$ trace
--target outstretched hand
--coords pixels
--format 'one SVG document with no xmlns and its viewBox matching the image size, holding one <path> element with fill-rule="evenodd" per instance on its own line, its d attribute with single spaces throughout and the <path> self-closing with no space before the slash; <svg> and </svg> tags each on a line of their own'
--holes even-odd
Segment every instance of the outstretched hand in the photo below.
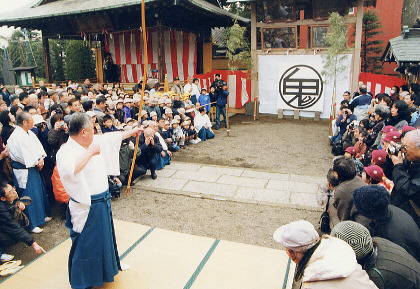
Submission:
<svg viewBox="0 0 420 289">
<path fill-rule="evenodd" d="M 100 146 L 97 144 L 92 144 L 88 149 L 89 152 L 91 156 L 94 156 L 100 154 L 101 150 L 100 151 Z"/>
</svg>

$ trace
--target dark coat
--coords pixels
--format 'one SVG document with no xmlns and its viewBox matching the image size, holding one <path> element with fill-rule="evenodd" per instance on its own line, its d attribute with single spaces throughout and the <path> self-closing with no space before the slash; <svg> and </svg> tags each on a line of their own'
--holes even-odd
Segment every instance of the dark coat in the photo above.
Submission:
<svg viewBox="0 0 420 289">
<path fill-rule="evenodd" d="M 0 247 L 10 246 L 14 244 L 22 242 L 29 246 L 31 246 L 34 242 L 34 238 L 13 218 L 14 210 L 14 203 L 10 204 L 2 201 L 0 201 Z"/>
<path fill-rule="evenodd" d="M 144 133 L 143 131 L 139 137 L 139 149 L 141 150 L 141 154 L 139 158 L 137 158 L 136 163 L 137 164 L 142 164 L 147 165 L 152 158 L 156 157 L 156 154 L 161 153 L 163 149 L 160 143 L 159 139 L 157 135 L 154 135 L 154 146 L 150 145 L 152 144 L 146 145 L 145 140 Z"/>
<path fill-rule="evenodd" d="M 1 131 L 1 137 L 2 139 L 4 144 L 6 145 L 8 139 L 14 130 L 14 127 L 10 125 L 4 125 Z"/>
<path fill-rule="evenodd" d="M 410 203 L 411 199 L 420 209 L 420 163 L 412 163 L 405 161 L 403 164 L 398 164 L 393 167 L 392 175 L 392 179 L 394 183 L 394 188 L 391 195 L 391 204 L 401 208 L 409 214 L 416 222 L 418 227 L 420 228 L 420 217 L 416 213 Z"/>
<path fill-rule="evenodd" d="M 370 225 L 372 229 L 371 236 L 384 238 L 402 247 L 411 255 L 419 261 L 420 259 L 420 230 L 410 215 L 401 209 L 392 205 L 388 205 L 388 215 L 384 218 L 380 220 L 373 220 Z"/>
<path fill-rule="evenodd" d="M 374 237 L 374 250 L 371 255 L 363 260 L 362 265 L 363 269 L 368 273 L 369 277 L 379 289 L 398 289 L 402 288 L 409 289 L 413 289 L 420 288 L 420 263 L 405 250 L 400 246 L 386 239 Z M 378 271 L 382 274 L 383 278 L 379 275 Z"/>
</svg>

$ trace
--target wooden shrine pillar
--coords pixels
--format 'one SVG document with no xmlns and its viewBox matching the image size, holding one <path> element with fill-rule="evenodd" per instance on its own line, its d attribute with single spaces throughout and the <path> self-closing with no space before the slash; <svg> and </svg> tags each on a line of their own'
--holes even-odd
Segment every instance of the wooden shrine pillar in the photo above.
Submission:
<svg viewBox="0 0 420 289">
<path fill-rule="evenodd" d="M 95 51 L 95 57 L 96 71 L 98 83 L 103 83 L 104 81 L 103 62 L 103 52 L 101 48 L 96 48 Z"/>
<path fill-rule="evenodd" d="M 162 26 L 160 21 L 158 21 L 158 30 L 157 34 L 158 46 L 158 79 L 159 83 L 164 83 L 165 75 L 165 68 L 164 49 L 164 36 Z"/>
<path fill-rule="evenodd" d="M 257 51 L 257 15 L 256 2 L 251 2 L 251 59 L 252 63 L 251 78 L 251 101 L 254 101 L 256 96 L 258 97 L 259 92 L 258 91 L 258 63 L 256 49 Z"/>
<path fill-rule="evenodd" d="M 357 6 L 356 25 L 355 44 L 353 62 L 353 67 L 352 72 L 353 70 L 352 79 L 351 87 L 353 93 L 358 91 L 359 83 L 358 85 L 359 79 L 361 60 L 361 43 L 362 39 L 363 19 L 363 8 L 364 0 L 358 0 Z"/>
<path fill-rule="evenodd" d="M 45 72 L 46 79 L 46 83 L 52 83 L 52 73 L 51 66 L 50 55 L 49 42 L 47 37 L 42 36 L 43 55 L 44 60 Z"/>
</svg>

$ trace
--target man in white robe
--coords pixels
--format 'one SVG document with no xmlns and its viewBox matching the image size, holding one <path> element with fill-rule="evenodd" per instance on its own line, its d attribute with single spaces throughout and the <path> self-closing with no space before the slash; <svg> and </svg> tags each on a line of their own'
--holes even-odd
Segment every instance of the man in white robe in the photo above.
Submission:
<svg viewBox="0 0 420 289">
<path fill-rule="evenodd" d="M 104 282 L 113 282 L 115 276 L 121 268 L 117 250 L 110 206 L 107 175 L 119 175 L 119 152 L 122 140 L 141 133 L 142 127 L 122 132 L 113 132 L 102 135 L 94 135 L 93 124 L 87 114 L 78 112 L 74 114 L 69 124 L 69 139 L 60 149 L 57 154 L 57 166 L 62 184 L 70 197 L 69 206 L 69 213 L 67 217 L 66 225 L 70 230 L 70 235 L 73 241 L 69 259 L 69 275 L 72 288 L 86 288 L 94 286 L 102 286 Z"/>
<path fill-rule="evenodd" d="M 8 140 L 8 148 L 10 156 L 15 186 L 17 187 L 19 196 L 29 196 L 32 201 L 27 207 L 25 211 L 30 221 L 29 228 L 34 233 L 39 233 L 43 231 L 38 226 L 43 225 L 46 221 L 50 220 L 51 212 L 45 187 L 41 177 L 40 172 L 44 165 L 44 160 L 46 154 L 41 143 L 35 134 L 31 130 L 34 125 L 33 116 L 26 112 L 20 112 L 16 117 L 16 127 Z"/>
</svg>

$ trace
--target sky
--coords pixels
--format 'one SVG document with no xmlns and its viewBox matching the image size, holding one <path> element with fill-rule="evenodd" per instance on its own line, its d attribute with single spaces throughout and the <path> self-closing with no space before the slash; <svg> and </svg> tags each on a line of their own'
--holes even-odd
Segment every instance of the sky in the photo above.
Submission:
<svg viewBox="0 0 420 289">
<path fill-rule="evenodd" d="M 10 1 L 12 0 L 0 0 L 0 4 L 1 10 L 0 8 L 1 13 L 2 13 L 17 9 L 26 5 L 27 5 L 33 1 L 34 0 L 16 0 Z M 10 37 L 14 29 L 12 28 L 8 28 L 5 26 L 1 27 L 0 28 L 0 35 L 7 37 Z"/>
</svg>

